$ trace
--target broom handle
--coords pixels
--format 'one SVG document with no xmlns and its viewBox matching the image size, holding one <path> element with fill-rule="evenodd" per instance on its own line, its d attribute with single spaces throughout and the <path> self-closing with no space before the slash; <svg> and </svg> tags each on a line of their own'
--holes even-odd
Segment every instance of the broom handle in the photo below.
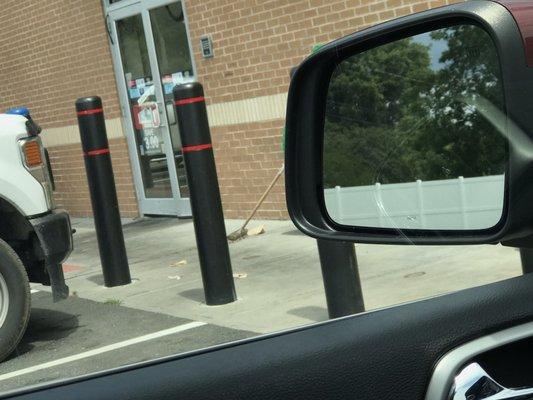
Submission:
<svg viewBox="0 0 533 400">
<path fill-rule="evenodd" d="M 266 198 L 269 193 L 280 177 L 283 174 L 284 170 L 284 164 L 283 164 L 272 181 L 269 186 L 263 194 L 258 202 L 255 206 L 253 210 L 248 217 L 243 225 L 241 229 L 244 229 L 253 217 Z"/>
</svg>

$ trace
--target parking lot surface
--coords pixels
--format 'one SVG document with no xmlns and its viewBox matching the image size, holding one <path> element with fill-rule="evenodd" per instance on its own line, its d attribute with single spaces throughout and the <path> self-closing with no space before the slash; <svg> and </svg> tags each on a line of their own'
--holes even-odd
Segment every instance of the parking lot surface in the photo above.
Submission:
<svg viewBox="0 0 533 400">
<path fill-rule="evenodd" d="M 1 364 L 0 375 L 0 387 L 3 391 L 55 380 L 60 378 L 73 377 L 134 363 L 184 352 L 252 336 L 257 333 L 226 328 L 214 325 L 159 313 L 149 312 L 125 307 L 112 302 L 101 303 L 74 297 L 56 304 L 52 304 L 50 295 L 44 291 L 32 294 L 33 305 L 31 319 L 25 336 L 17 350 L 8 361 Z"/>
<path fill-rule="evenodd" d="M 95 233 L 90 219 L 75 220 L 75 250 L 64 266 L 65 275 L 72 297 L 54 305 L 48 288 L 36 284 L 32 296 L 32 316 L 24 339 L 12 357 L 0 365 L 0 393 L 54 380 L 97 372 L 117 367 L 325 320 L 328 318 L 316 241 L 298 232 L 290 221 L 255 221 L 251 227 L 264 225 L 266 233 L 229 244 L 238 300 L 228 305 L 209 307 L 205 303 L 192 221 L 167 218 L 124 221 L 124 232 L 133 282 L 129 285 L 112 288 L 104 287 Z M 519 253 L 514 249 L 497 246 L 431 247 L 356 245 L 357 254 L 366 308 L 370 310 L 510 278 L 521 274 Z M 226 221 L 228 233 L 238 228 L 241 221 Z"/>
</svg>

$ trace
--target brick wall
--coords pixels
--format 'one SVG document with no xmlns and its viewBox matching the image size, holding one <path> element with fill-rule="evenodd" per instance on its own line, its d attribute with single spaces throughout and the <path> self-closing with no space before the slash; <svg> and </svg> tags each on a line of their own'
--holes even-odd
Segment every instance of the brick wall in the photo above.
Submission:
<svg viewBox="0 0 533 400">
<path fill-rule="evenodd" d="M 81 143 L 48 148 L 52 165 L 56 187 L 55 201 L 58 206 L 66 209 L 74 216 L 92 216 L 92 211 L 84 163 L 82 154 Z M 122 217 L 138 217 L 138 209 L 136 197 L 131 193 L 135 193 L 126 141 L 126 138 L 117 138 L 109 141 L 118 199 Z"/>
<path fill-rule="evenodd" d="M 101 0 L 2 0 L 2 11 L 0 15 L 0 25 L 3 33 L 0 37 L 1 58 L 0 63 L 0 76 L 4 77 L 0 89 L 0 106 L 4 108 L 24 104 L 30 108 L 33 115 L 43 127 L 57 127 L 76 124 L 75 115 L 73 109 L 76 98 L 93 94 L 98 94 L 103 98 L 108 118 L 119 117 L 118 99 L 102 9 Z"/>
<path fill-rule="evenodd" d="M 184 0 L 188 16 L 192 44 L 200 81 L 204 84 L 209 105 L 285 93 L 289 84 L 288 71 L 309 54 L 313 45 L 329 41 L 385 20 L 461 0 Z M 121 116 L 111 57 L 100 0 L 3 0 L 0 24 L 7 34 L 0 37 L 0 71 L 5 81 L 0 86 L 0 109 L 23 104 L 30 107 L 35 118 L 46 128 L 58 128 L 76 124 L 73 103 L 77 97 L 95 93 L 103 97 L 107 118 L 112 119 Z M 282 163 L 280 145 L 283 120 L 278 119 L 236 125 L 214 126 L 212 131 L 226 217 L 246 217 Z M 57 202 L 76 216 L 88 216 L 91 211 L 79 144 L 51 147 L 52 162 L 57 181 Z M 133 216 L 138 213 L 125 139 L 112 139 L 112 155 L 118 183 L 121 210 L 124 216 Z M 286 212 L 283 185 L 280 181 L 257 215 L 264 218 L 286 218 Z M 216 57 L 210 59 L 202 59 L 198 39 L 205 34 L 211 34 Z"/>
<path fill-rule="evenodd" d="M 297 65 L 310 53 L 312 46 L 318 43 L 325 43 L 379 22 L 426 9 L 456 2 L 460 0 L 249 0 L 184 0 L 188 15 L 191 37 L 199 78 L 205 86 L 208 101 L 215 103 L 238 100 L 280 93 L 287 90 L 289 81 L 288 75 L 291 68 Z M 200 53 L 199 38 L 203 35 L 212 35 L 215 57 L 204 60 Z"/>
<path fill-rule="evenodd" d="M 24 105 L 29 107 L 34 118 L 45 130 L 77 124 L 74 102 L 79 97 L 96 94 L 103 98 L 107 118 L 112 119 L 120 116 L 120 112 L 111 54 L 108 45 L 101 0 L 2 0 L 2 12 L 0 16 L 0 25 L 5 33 L 0 38 L 1 57 L 0 62 L 0 75 L 5 78 L 0 87 L 0 108 L 5 109 L 9 107 Z M 91 209 L 80 144 L 49 148 L 57 185 L 56 200 L 59 205 L 65 208 L 74 216 L 91 216 Z M 137 205 L 125 139 L 110 141 L 122 216 L 138 216 Z"/>
<path fill-rule="evenodd" d="M 377 23 L 415 12 L 456 2 L 462 0 L 277 0 L 263 1 L 241 0 L 185 0 L 199 79 L 204 85 L 208 103 L 221 103 L 287 92 L 289 82 L 289 71 L 309 55 L 314 44 L 325 43 Z M 225 214 L 229 218 L 245 218 L 270 182 L 283 160 L 280 145 L 283 120 L 214 127 L 212 131 Z M 283 182 L 279 182 L 258 213 L 259 218 L 287 218 Z M 208 34 L 212 36 L 215 54 L 214 58 L 203 59 L 198 45 L 200 36 Z"/>
<path fill-rule="evenodd" d="M 252 209 L 272 180 L 283 163 L 283 156 L 280 133 L 284 124 L 284 120 L 275 120 L 254 123 L 216 127 L 212 128 L 213 141 L 222 199 L 226 218 L 244 218 Z M 271 219 L 282 219 L 288 217 L 285 200 L 283 178 L 281 178 L 263 204 L 258 215 L 262 218 Z"/>
</svg>

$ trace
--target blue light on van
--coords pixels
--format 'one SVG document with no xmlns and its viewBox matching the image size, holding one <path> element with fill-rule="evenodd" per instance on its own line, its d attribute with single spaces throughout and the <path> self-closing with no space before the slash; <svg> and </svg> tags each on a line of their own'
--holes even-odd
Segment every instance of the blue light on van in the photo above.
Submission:
<svg viewBox="0 0 533 400">
<path fill-rule="evenodd" d="M 29 117 L 30 113 L 29 109 L 26 107 L 15 107 L 17 108 L 12 108 L 6 111 L 6 114 L 15 115 L 19 115 L 23 116 L 27 118 Z"/>
</svg>

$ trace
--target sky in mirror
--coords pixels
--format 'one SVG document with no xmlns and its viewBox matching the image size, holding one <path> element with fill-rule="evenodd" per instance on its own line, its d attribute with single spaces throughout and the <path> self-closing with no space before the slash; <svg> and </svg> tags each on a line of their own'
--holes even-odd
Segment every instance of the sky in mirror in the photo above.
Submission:
<svg viewBox="0 0 533 400">
<path fill-rule="evenodd" d="M 425 46 L 429 48 L 430 65 L 433 70 L 439 70 L 445 67 L 445 63 L 441 62 L 441 57 L 444 52 L 448 49 L 448 45 L 447 40 L 436 40 L 431 38 L 431 33 L 427 32 L 413 37 L 412 40 L 414 43 L 418 43 Z"/>
</svg>

